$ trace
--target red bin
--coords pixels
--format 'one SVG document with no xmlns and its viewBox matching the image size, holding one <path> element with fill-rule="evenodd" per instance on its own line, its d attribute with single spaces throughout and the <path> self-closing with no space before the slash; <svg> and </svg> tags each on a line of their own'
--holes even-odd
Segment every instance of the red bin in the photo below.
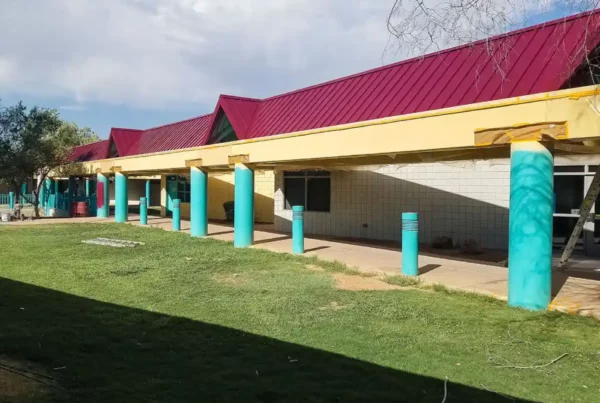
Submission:
<svg viewBox="0 0 600 403">
<path fill-rule="evenodd" d="M 72 205 L 72 217 L 88 217 L 89 215 L 89 209 L 88 202 L 84 201 L 79 201 L 77 202 L 73 202 Z"/>
</svg>

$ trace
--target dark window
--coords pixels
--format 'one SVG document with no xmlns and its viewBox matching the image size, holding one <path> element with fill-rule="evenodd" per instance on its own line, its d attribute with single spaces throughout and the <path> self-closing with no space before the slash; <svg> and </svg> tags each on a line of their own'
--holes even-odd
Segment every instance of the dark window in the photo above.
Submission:
<svg viewBox="0 0 600 403">
<path fill-rule="evenodd" d="M 213 144 L 229 142 L 239 140 L 229 120 L 223 111 L 219 110 L 215 123 L 214 128 L 207 143 L 208 144 Z"/>
<path fill-rule="evenodd" d="M 584 172 L 584 166 L 580 165 L 581 166 L 555 166 L 554 168 L 554 172 Z"/>
<path fill-rule="evenodd" d="M 300 205 L 304 207 L 306 211 L 313 211 L 330 212 L 330 202 L 331 198 L 330 191 L 331 186 L 330 173 L 327 171 L 296 171 L 284 172 L 284 181 L 285 209 L 291 209 L 293 206 Z"/>
<path fill-rule="evenodd" d="M 190 184 L 187 178 L 179 175 L 178 180 L 177 193 L 177 197 L 180 201 L 182 203 L 189 203 L 190 201 Z"/>
</svg>

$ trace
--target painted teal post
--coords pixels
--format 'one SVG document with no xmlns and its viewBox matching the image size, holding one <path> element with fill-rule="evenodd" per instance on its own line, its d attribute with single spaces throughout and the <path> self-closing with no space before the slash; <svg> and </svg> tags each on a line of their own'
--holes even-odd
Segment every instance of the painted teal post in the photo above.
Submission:
<svg viewBox="0 0 600 403">
<path fill-rule="evenodd" d="M 408 276 L 418 276 L 418 213 L 410 212 L 402 213 L 402 274 Z"/>
<path fill-rule="evenodd" d="M 13 192 L 9 192 L 9 207 L 11 210 L 14 209 L 15 205 L 15 193 Z"/>
<path fill-rule="evenodd" d="M 44 208 L 45 206 L 46 189 L 44 188 L 46 187 L 45 180 L 44 180 L 39 188 L 40 190 L 39 189 L 38 203 L 40 207 Z"/>
<path fill-rule="evenodd" d="M 172 209 L 172 230 L 175 231 L 180 231 L 181 228 L 180 224 L 181 220 L 180 209 L 180 199 L 175 199 L 173 200 Z"/>
<path fill-rule="evenodd" d="M 46 190 L 45 195 L 45 199 L 44 203 L 45 207 L 45 215 L 48 216 L 50 215 L 50 210 L 52 207 L 50 204 L 51 197 L 53 189 L 53 183 L 52 179 L 47 178 L 46 177 L 44 186 Z"/>
<path fill-rule="evenodd" d="M 58 202 L 59 188 L 59 179 L 55 179 L 54 182 L 54 196 L 55 194 L 54 202 L 54 206 L 52 206 L 55 210 L 58 206 Z"/>
<path fill-rule="evenodd" d="M 86 177 L 85 180 L 85 195 L 88 199 L 89 198 L 91 193 L 90 188 L 90 179 Z"/>
<path fill-rule="evenodd" d="M 533 310 L 546 310 L 551 300 L 553 210 L 553 154 L 544 144 L 536 142 L 512 143 L 511 151 L 509 230 L 509 254 L 508 305 Z"/>
<path fill-rule="evenodd" d="M 247 247 L 253 244 L 254 214 L 254 171 L 242 163 L 236 163 L 234 177 L 234 246 L 239 248 L 243 247 Z"/>
<path fill-rule="evenodd" d="M 148 210 L 147 201 L 145 197 L 141 197 L 140 200 L 140 224 L 143 225 L 147 225 L 147 214 Z"/>
<path fill-rule="evenodd" d="M 207 190 L 208 186 L 208 174 L 199 168 L 195 167 L 191 167 L 190 176 L 190 211 L 191 227 L 190 234 L 194 237 L 204 237 L 208 235 L 208 194 Z"/>
<path fill-rule="evenodd" d="M 292 250 L 294 254 L 304 254 L 304 231 L 303 210 L 304 210 L 303 206 L 292 206 Z"/>
<path fill-rule="evenodd" d="M 116 172 L 115 175 L 115 223 L 123 223 L 127 222 L 128 218 L 128 197 L 127 180 L 127 176 L 120 172 Z"/>
<path fill-rule="evenodd" d="M 75 187 L 75 177 L 69 176 L 68 181 L 67 204 L 68 214 L 68 215 L 72 217 L 72 212 L 73 194 Z"/>
<path fill-rule="evenodd" d="M 151 182 L 150 180 L 146 180 L 145 187 L 145 191 L 146 207 L 150 207 L 150 202 L 151 186 Z"/>
<path fill-rule="evenodd" d="M 96 190 L 97 204 L 97 218 L 108 218 L 110 213 L 109 183 L 108 177 L 100 173 L 97 173 L 97 186 Z"/>
</svg>

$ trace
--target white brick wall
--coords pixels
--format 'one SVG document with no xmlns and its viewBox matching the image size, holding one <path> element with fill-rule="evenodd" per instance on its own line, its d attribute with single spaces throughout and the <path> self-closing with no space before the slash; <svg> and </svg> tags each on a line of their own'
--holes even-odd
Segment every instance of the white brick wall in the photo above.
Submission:
<svg viewBox="0 0 600 403">
<path fill-rule="evenodd" d="M 420 242 L 429 243 L 434 237 L 444 235 L 451 236 L 456 244 L 470 237 L 478 240 L 483 247 L 490 248 L 506 249 L 508 244 L 509 160 L 497 160 L 470 162 L 428 163 L 408 165 L 391 165 L 372 170 L 362 169 L 351 171 L 332 171 L 331 176 L 331 213 L 305 212 L 305 233 L 341 237 L 389 240 L 400 240 L 402 212 L 415 211 L 419 213 Z M 277 172 L 275 180 L 275 226 L 278 231 L 291 232 L 291 211 L 284 210 L 283 173 Z"/>
</svg>

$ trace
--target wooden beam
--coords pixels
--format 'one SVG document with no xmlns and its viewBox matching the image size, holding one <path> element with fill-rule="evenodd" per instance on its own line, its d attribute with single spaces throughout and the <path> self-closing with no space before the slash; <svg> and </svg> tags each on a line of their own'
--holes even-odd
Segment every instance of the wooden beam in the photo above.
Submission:
<svg viewBox="0 0 600 403">
<path fill-rule="evenodd" d="M 600 147 L 594 146 L 589 146 L 577 144 L 557 142 L 553 145 L 555 150 L 569 153 L 588 154 L 600 154 Z"/>
</svg>

